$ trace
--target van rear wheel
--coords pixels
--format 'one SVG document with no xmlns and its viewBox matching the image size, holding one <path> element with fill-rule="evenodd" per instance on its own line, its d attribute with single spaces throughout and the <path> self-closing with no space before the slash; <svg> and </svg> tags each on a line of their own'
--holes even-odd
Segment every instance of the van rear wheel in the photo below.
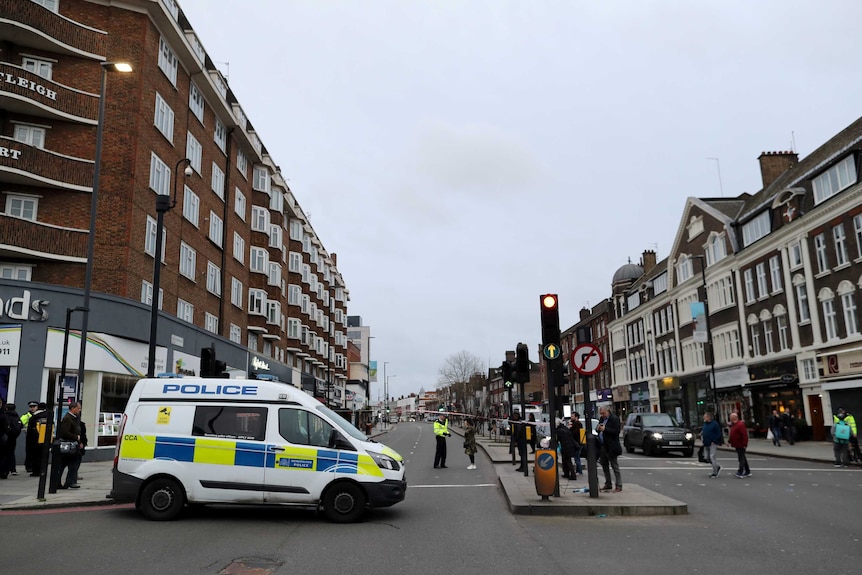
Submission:
<svg viewBox="0 0 862 575">
<path fill-rule="evenodd" d="M 322 502 L 325 516 L 331 521 L 337 523 L 344 523 L 355 522 L 365 513 L 366 497 L 362 488 L 353 483 L 343 482 L 331 486 L 327 491 Z"/>
<path fill-rule="evenodd" d="M 185 495 L 178 482 L 169 478 L 157 478 L 145 486 L 141 494 L 139 511 L 148 519 L 155 521 L 166 521 L 176 519 L 181 512 L 185 501 Z"/>
</svg>

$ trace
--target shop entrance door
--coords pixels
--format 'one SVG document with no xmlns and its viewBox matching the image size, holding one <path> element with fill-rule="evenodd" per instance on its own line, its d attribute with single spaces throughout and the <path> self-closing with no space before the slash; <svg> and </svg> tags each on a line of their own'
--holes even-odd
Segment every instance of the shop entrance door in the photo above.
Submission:
<svg viewBox="0 0 862 575">
<path fill-rule="evenodd" d="M 808 398 L 812 432 L 812 439 L 816 441 L 825 441 L 825 431 L 821 397 L 816 395 L 809 395 Z"/>
</svg>

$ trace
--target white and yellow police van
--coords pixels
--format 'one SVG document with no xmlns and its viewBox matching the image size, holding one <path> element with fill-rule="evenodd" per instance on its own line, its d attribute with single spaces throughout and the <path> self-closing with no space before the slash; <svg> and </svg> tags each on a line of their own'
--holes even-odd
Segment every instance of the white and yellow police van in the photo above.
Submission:
<svg viewBox="0 0 862 575">
<path fill-rule="evenodd" d="M 230 503 L 299 505 L 321 508 L 328 519 L 337 522 L 357 521 L 367 508 L 387 507 L 404 500 L 407 488 L 403 458 L 393 450 L 366 437 L 335 412 L 294 386 L 273 381 L 238 379 L 192 379 L 158 378 L 140 380 L 134 388 L 123 416 L 115 455 L 111 498 L 119 502 L 133 502 L 142 514 L 152 520 L 174 520 L 186 504 Z"/>
</svg>

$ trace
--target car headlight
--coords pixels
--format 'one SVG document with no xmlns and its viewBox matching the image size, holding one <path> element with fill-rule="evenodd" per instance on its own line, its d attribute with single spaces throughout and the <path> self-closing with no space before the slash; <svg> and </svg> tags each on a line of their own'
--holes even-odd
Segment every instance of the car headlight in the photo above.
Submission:
<svg viewBox="0 0 862 575">
<path fill-rule="evenodd" d="M 691 440 L 694 438 L 693 434 L 689 432 L 685 434 L 685 439 L 690 441 Z"/>
<path fill-rule="evenodd" d="M 401 467 L 399 463 L 393 458 L 385 454 L 369 451 L 368 453 L 380 468 L 393 471 L 398 471 Z"/>
<path fill-rule="evenodd" d="M 662 433 L 658 432 L 654 432 L 656 433 L 653 433 L 653 438 L 660 440 L 663 438 Z"/>
</svg>

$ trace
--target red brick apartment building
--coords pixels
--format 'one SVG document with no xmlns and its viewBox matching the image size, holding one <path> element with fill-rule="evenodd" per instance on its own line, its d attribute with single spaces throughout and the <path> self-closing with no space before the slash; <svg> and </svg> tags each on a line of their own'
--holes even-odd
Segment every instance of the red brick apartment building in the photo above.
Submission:
<svg viewBox="0 0 862 575">
<path fill-rule="evenodd" d="M 347 368 L 347 290 L 333 255 L 324 247 L 247 116 L 175 0 L 130 0 L 119 5 L 83 0 L 0 0 L 0 347 L 0 395 L 20 404 L 46 396 L 49 385 L 58 382 L 67 314 L 71 320 L 67 388 L 84 399 L 84 419 L 99 431 L 99 445 L 110 445 L 114 413 L 121 412 L 132 383 L 146 371 L 157 229 L 156 195 L 175 196 L 175 207 L 165 213 L 159 302 L 160 312 L 155 372 L 200 373 L 200 349 L 212 345 L 233 374 L 266 373 L 304 389 L 335 406 L 343 405 Z M 88 341 L 84 374 L 77 375 L 82 304 L 93 193 L 100 95 L 104 89 L 104 116 L 94 242 Z M 109 63 L 130 63 L 132 73 L 115 72 Z"/>
</svg>

